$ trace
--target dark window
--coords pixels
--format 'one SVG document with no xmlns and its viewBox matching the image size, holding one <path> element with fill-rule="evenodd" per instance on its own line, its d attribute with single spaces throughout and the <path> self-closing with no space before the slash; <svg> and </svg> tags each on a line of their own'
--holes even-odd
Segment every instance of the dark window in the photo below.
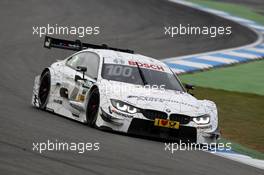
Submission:
<svg viewBox="0 0 264 175">
<path fill-rule="evenodd" d="M 72 57 L 68 60 L 66 64 L 76 70 L 78 66 L 82 66 L 87 67 L 87 70 L 86 75 L 92 78 L 97 78 L 98 70 L 99 60 L 99 56 L 97 54 L 90 52 L 84 52 L 77 54 Z"/>
<path fill-rule="evenodd" d="M 143 81 L 139 71 L 138 67 L 127 66 L 118 64 L 105 64 L 103 65 L 102 76 L 103 78 L 109 80 L 118 81 L 127 83 L 143 85 Z M 141 68 L 140 68 L 144 77 L 146 81 L 147 85 L 154 86 L 162 87 L 162 88 L 174 90 L 183 91 L 183 89 L 179 81 L 173 73 L 163 72 L 149 69 Z"/>
</svg>

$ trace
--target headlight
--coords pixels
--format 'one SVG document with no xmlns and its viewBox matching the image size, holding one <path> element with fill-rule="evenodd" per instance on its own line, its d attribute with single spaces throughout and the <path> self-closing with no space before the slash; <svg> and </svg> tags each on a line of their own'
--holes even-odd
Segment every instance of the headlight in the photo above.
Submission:
<svg viewBox="0 0 264 175">
<path fill-rule="evenodd" d="M 200 124 L 208 124 L 210 121 L 210 115 L 206 114 L 198 117 L 194 117 L 193 120 L 195 123 Z"/>
<path fill-rule="evenodd" d="M 140 111 L 139 110 L 139 109 L 133 106 L 119 100 L 117 100 L 111 99 L 111 104 L 117 109 L 123 112 L 130 113 L 130 114 L 134 114 Z"/>
</svg>

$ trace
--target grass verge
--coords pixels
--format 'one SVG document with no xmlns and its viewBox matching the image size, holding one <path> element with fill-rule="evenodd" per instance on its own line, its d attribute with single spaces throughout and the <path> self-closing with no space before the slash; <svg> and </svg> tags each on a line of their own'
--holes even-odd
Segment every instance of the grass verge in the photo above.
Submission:
<svg viewBox="0 0 264 175">
<path fill-rule="evenodd" d="M 218 69 L 207 72 L 180 76 L 184 82 L 193 83 L 202 87 L 197 88 L 196 93 L 197 98 L 208 98 L 216 102 L 219 108 L 220 126 L 222 128 L 223 136 L 227 139 L 221 139 L 220 142 L 225 142 L 228 140 L 232 140 L 232 147 L 236 152 L 251 156 L 252 158 L 264 159 L 264 146 L 263 148 L 264 140 L 264 111 L 263 107 L 264 93 L 264 84 L 263 77 L 264 73 L 263 69 L 264 65 L 264 61 L 249 63 L 250 64 L 239 65 L 235 67 Z M 213 0 L 188 0 L 197 4 L 214 9 L 224 11 L 236 16 L 252 20 L 260 24 L 264 24 L 264 16 L 257 13 L 252 9 L 242 5 L 231 3 L 226 3 Z M 254 93 L 260 95 L 249 94 L 247 93 Z M 241 91 L 239 92 L 228 92 L 230 91 Z M 216 90 L 218 89 L 226 89 L 224 90 Z M 245 93 L 239 93 L 241 92 L 247 92 Z"/>
<path fill-rule="evenodd" d="M 258 151 L 264 153 L 264 121 L 263 119 L 264 115 L 263 104 L 264 100 L 264 96 L 252 94 L 224 91 L 226 90 L 219 90 L 208 88 L 197 87 L 194 91 L 195 96 L 199 99 L 208 99 L 213 101 L 217 104 L 218 108 L 219 116 L 220 127 L 222 132 L 222 137 L 247 147 Z"/>
<path fill-rule="evenodd" d="M 264 74 L 264 60 L 258 60 L 260 61 L 249 62 L 251 63 L 237 65 L 233 67 L 229 67 L 213 69 L 208 71 L 182 75 L 180 77 L 183 82 L 193 84 L 202 87 L 207 87 L 217 89 L 221 89 L 225 90 L 243 92 L 264 95 L 264 78 L 263 80 Z"/>
</svg>

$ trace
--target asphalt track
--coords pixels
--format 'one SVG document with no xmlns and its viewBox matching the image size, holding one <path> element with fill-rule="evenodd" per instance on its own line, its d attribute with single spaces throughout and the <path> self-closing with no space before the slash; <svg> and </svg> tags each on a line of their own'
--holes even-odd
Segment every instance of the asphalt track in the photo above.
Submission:
<svg viewBox="0 0 264 175">
<path fill-rule="evenodd" d="M 72 52 L 59 50 L 47 50 L 42 48 L 43 39 L 32 35 L 32 26 L 52 24 L 69 25 L 99 25 L 101 29 L 101 35 L 97 37 L 85 38 L 85 41 L 97 43 L 108 43 L 115 46 L 134 49 L 139 52 L 158 58 L 163 58 L 173 56 L 226 48 L 237 46 L 255 41 L 255 35 L 250 31 L 231 22 L 226 21 L 204 13 L 165 1 L 153 0 L 135 0 L 131 1 L 119 0 L 112 1 L 106 0 L 74 1 L 68 0 L 52 1 L 40 1 L 1 0 L 0 5 L 0 52 L 0 140 L 0 174 L 65 174 L 153 174 L 234 174 L 245 175 L 262 174 L 264 171 L 204 152 L 197 152 L 179 151 L 173 154 L 164 151 L 164 144 L 160 142 L 114 134 L 93 129 L 74 121 L 32 108 L 30 102 L 34 76 L 55 60 L 66 56 Z M 200 25 L 232 25 L 234 34 L 230 37 L 223 37 L 212 39 L 205 37 L 181 37 L 170 39 L 163 34 L 163 25 L 176 25 L 179 23 Z M 55 139 L 66 142 L 100 142 L 100 151 L 87 152 L 83 154 L 72 152 L 46 152 L 41 154 L 32 151 L 32 142 L 44 142 Z"/>
</svg>

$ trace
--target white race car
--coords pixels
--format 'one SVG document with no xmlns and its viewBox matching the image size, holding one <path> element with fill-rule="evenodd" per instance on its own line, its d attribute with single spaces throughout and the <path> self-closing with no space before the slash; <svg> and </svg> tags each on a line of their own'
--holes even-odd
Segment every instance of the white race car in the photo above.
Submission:
<svg viewBox="0 0 264 175">
<path fill-rule="evenodd" d="M 46 36 L 44 44 L 44 47 L 49 48 L 53 47 L 78 51 L 64 60 L 58 61 L 54 63 L 49 67 L 45 68 L 42 73 L 35 78 L 32 101 L 33 106 L 45 110 L 82 122 L 95 127 L 131 134 L 162 138 L 171 138 L 185 142 L 204 143 L 214 143 L 219 136 L 217 107 L 214 102 L 206 100 L 198 100 L 192 95 L 187 92 L 177 77 L 166 64 L 158 60 L 134 53 L 130 50 L 126 50 L 115 48 L 111 48 L 106 45 L 95 45 L 82 43 L 78 40 L 72 41 L 57 39 Z"/>
</svg>

